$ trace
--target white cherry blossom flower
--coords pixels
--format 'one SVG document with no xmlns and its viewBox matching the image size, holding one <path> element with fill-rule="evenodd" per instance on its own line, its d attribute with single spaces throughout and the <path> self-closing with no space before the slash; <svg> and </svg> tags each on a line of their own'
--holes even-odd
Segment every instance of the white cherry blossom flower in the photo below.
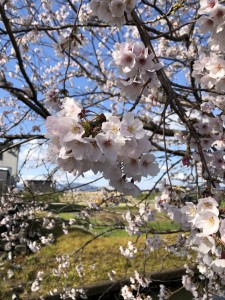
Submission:
<svg viewBox="0 0 225 300">
<path fill-rule="evenodd" d="M 219 220 L 218 215 L 217 215 L 210 211 L 206 211 L 202 213 L 196 218 L 195 225 L 195 227 L 202 229 L 202 231 L 203 235 L 207 236 L 217 232 L 219 228 Z"/>
<path fill-rule="evenodd" d="M 225 259 L 215 259 L 211 264 L 212 269 L 217 273 L 224 273 L 225 267 Z"/>
<path fill-rule="evenodd" d="M 200 82 L 202 84 L 209 89 L 213 88 L 214 84 L 215 86 L 216 80 L 216 79 L 211 77 L 209 74 L 205 74 L 205 75 L 201 77 Z"/>
<path fill-rule="evenodd" d="M 220 109 L 224 110 L 225 108 L 225 96 L 221 95 L 216 97 L 213 99 L 214 104 L 220 108 Z"/>
<path fill-rule="evenodd" d="M 145 135 L 145 131 L 143 128 L 143 124 L 139 119 L 135 118 L 134 119 L 134 114 L 131 112 L 127 112 L 129 113 L 124 114 L 121 124 L 121 126 L 120 131 L 122 136 L 126 138 L 131 138 L 135 137 L 136 139 L 140 139 L 144 137 Z"/>
<path fill-rule="evenodd" d="M 194 224 L 195 221 L 197 216 L 198 216 L 197 212 L 197 208 L 195 204 L 192 202 L 187 202 L 184 204 L 186 205 L 181 208 L 181 212 L 184 214 L 186 214 L 187 221 Z"/>
<path fill-rule="evenodd" d="M 142 89 L 142 83 L 139 81 L 133 80 L 132 82 L 128 83 L 127 81 L 120 78 L 117 81 L 117 86 L 121 89 L 121 93 L 127 97 L 130 97 L 131 99 L 135 99 L 139 96 Z"/>
<path fill-rule="evenodd" d="M 124 185 L 123 189 L 123 193 L 128 194 L 129 194 L 134 198 L 136 198 L 141 192 L 140 188 L 132 182 L 125 182 Z"/>
<path fill-rule="evenodd" d="M 73 173 L 75 169 L 76 170 L 81 168 L 81 163 L 80 165 L 79 161 L 75 160 L 75 158 L 73 157 L 69 157 L 64 159 L 60 157 L 57 160 L 57 162 L 60 168 L 61 168 L 65 171 L 70 172 L 68 173 Z"/>
<path fill-rule="evenodd" d="M 147 136 L 146 136 L 141 139 L 136 140 L 136 139 L 127 140 L 124 146 L 121 148 L 121 152 L 126 154 L 128 157 L 136 159 L 140 157 L 143 153 L 148 153 L 150 150 L 152 146 L 151 147 L 151 142 L 149 141 Z"/>
<path fill-rule="evenodd" d="M 199 233 L 199 235 L 198 233 L 194 239 L 194 242 L 197 246 L 196 250 L 204 254 L 207 254 L 210 250 L 213 254 L 215 252 L 216 244 L 214 238 L 210 236 L 206 236 Z"/>
<path fill-rule="evenodd" d="M 221 78 L 225 76 L 225 60 L 222 59 L 216 55 L 211 55 L 210 58 L 209 62 L 205 65 L 206 68 L 209 72 L 209 76 L 213 78 Z"/>
<path fill-rule="evenodd" d="M 100 148 L 104 154 L 106 158 L 112 161 L 116 161 L 117 157 L 117 149 L 118 147 L 116 142 L 115 141 L 115 135 L 109 132 L 105 133 L 107 134 L 101 133 L 100 133 L 96 136 L 96 140 L 97 144 Z"/>
<path fill-rule="evenodd" d="M 135 270 L 134 272 L 135 276 L 135 279 L 141 287 L 146 288 L 148 287 L 151 282 L 151 280 L 147 278 L 142 276 Z M 147 300 L 149 299 L 148 297 Z"/>
<path fill-rule="evenodd" d="M 201 110 L 204 112 L 209 112 L 207 113 L 213 112 L 211 111 L 215 108 L 215 104 L 213 102 L 209 101 L 207 102 L 205 102 L 201 104 Z"/>
<path fill-rule="evenodd" d="M 223 134 L 219 134 L 215 136 L 214 139 L 214 143 L 213 141 L 212 146 L 214 146 L 218 149 L 220 150 L 224 150 L 225 148 L 225 135 Z"/>
<path fill-rule="evenodd" d="M 126 73 L 131 71 L 135 64 L 135 54 L 129 49 L 125 48 L 121 49 L 118 50 L 113 52 L 113 57 L 116 64 L 122 67 L 122 71 Z M 126 46 L 126 44 L 122 44 L 125 46 Z"/>
<path fill-rule="evenodd" d="M 49 137 L 49 133 L 53 135 L 53 136 L 57 136 L 60 137 L 65 135 L 68 131 L 68 126 L 66 122 L 63 121 L 67 119 L 67 118 L 62 117 L 49 116 L 46 120 L 46 127 L 48 131 L 45 135 L 47 137 Z"/>
<path fill-rule="evenodd" d="M 197 23 L 199 24 L 201 33 L 206 34 L 204 33 L 211 32 L 214 30 L 214 24 L 215 26 L 213 19 L 208 17 L 209 16 L 202 16 L 198 19 Z"/>
<path fill-rule="evenodd" d="M 64 118 L 64 126 L 68 126 L 68 132 L 64 134 L 64 136 L 62 138 L 62 142 L 68 142 L 77 139 L 81 138 L 81 137 L 84 133 L 85 132 L 83 127 L 74 119 L 70 118 Z"/>
<path fill-rule="evenodd" d="M 139 212 L 144 222 L 154 221 L 155 220 L 156 210 L 151 209 L 150 206 L 143 203 L 140 204 Z"/>
<path fill-rule="evenodd" d="M 124 15 L 120 16 L 122 17 L 112 17 L 112 19 L 108 21 L 108 24 L 111 26 L 118 26 L 116 27 L 121 28 L 122 25 L 125 24 L 126 20 Z"/>
<path fill-rule="evenodd" d="M 40 288 L 40 283 L 37 279 L 32 283 L 31 287 L 31 291 L 34 292 L 38 291 Z"/>
<path fill-rule="evenodd" d="M 128 177 L 131 177 L 139 174 L 140 172 L 140 160 L 132 158 L 127 157 L 124 161 L 125 162 L 124 171 Z"/>
<path fill-rule="evenodd" d="M 146 70 L 154 71 L 155 70 L 154 67 L 155 65 L 152 60 L 154 56 L 153 54 L 149 55 L 141 54 L 137 57 L 136 56 L 136 60 L 134 68 L 139 69 L 141 73 L 145 73 Z"/>
<path fill-rule="evenodd" d="M 160 170 L 159 169 L 158 165 L 155 162 L 154 164 L 155 158 L 155 156 L 151 154 L 143 154 L 140 160 L 141 171 L 140 172 L 142 176 L 146 176 L 150 175 L 152 176 L 156 176 Z"/>
<path fill-rule="evenodd" d="M 121 124 L 119 117 L 115 116 L 109 116 L 108 119 L 108 121 L 103 123 L 102 125 L 102 129 L 104 133 L 111 132 L 113 134 L 117 135 L 119 133 L 120 129 L 120 122 Z"/>
<path fill-rule="evenodd" d="M 210 119 L 208 118 L 203 118 L 202 121 L 195 124 L 194 125 L 194 126 L 199 133 L 203 135 L 208 134 L 211 130 L 211 126 Z"/>
<path fill-rule="evenodd" d="M 206 197 L 208 198 L 203 198 L 199 199 L 199 201 L 197 205 L 197 212 L 200 213 L 207 211 L 208 211 L 212 212 L 218 216 L 219 212 L 217 207 L 218 207 L 219 204 L 218 203 L 215 199 L 211 197 Z"/>
<path fill-rule="evenodd" d="M 213 154 L 214 160 L 213 158 L 213 163 L 214 167 L 218 170 L 216 171 L 221 171 L 225 169 L 225 167 L 224 152 L 221 150 L 217 150 L 219 151 L 215 151 Z"/>
<path fill-rule="evenodd" d="M 145 241 L 145 243 L 150 249 L 150 251 L 154 251 L 158 249 L 162 244 L 162 242 L 159 235 L 153 235 L 152 237 L 148 237 Z"/>
<path fill-rule="evenodd" d="M 89 7 L 96 16 L 98 13 L 98 8 L 99 10 L 101 0 L 91 0 L 89 4 Z"/>
<path fill-rule="evenodd" d="M 79 119 L 78 115 L 82 110 L 82 105 L 78 102 L 77 102 L 72 98 L 67 97 L 63 99 L 62 103 L 63 111 L 62 109 L 61 114 L 67 117 L 71 117 L 75 119 Z"/>
<path fill-rule="evenodd" d="M 216 82 L 215 85 L 215 89 L 220 92 L 224 92 L 225 88 L 224 85 L 225 87 L 225 76 L 222 76 L 224 77 L 220 77 Z"/>
<path fill-rule="evenodd" d="M 86 139 L 81 138 L 77 137 L 75 140 L 67 142 L 64 142 L 63 145 L 67 148 L 71 149 L 73 155 L 76 160 L 82 160 L 86 158 L 87 157 L 87 153 L 91 150 L 91 146 L 88 140 Z"/>
<path fill-rule="evenodd" d="M 132 46 L 132 50 L 135 55 L 136 56 L 142 55 L 140 54 L 147 55 L 148 53 L 148 49 L 146 49 L 144 43 L 141 41 L 136 41 L 138 42 L 134 42 Z"/>
<path fill-rule="evenodd" d="M 125 300 L 130 300 L 135 299 L 133 294 L 130 288 L 131 287 L 129 287 L 126 285 L 124 285 L 121 290 L 121 294 L 124 299 Z"/>
<path fill-rule="evenodd" d="M 216 7 L 218 3 L 218 1 L 216 0 L 201 0 L 200 3 L 200 9 L 198 11 L 199 14 L 204 14 L 211 13 Z"/>
<path fill-rule="evenodd" d="M 219 5 L 216 5 L 212 12 L 211 11 L 210 16 L 215 24 L 217 25 L 220 24 L 224 21 L 225 13 L 225 7 L 223 5 L 217 4 Z"/>
<path fill-rule="evenodd" d="M 208 150 L 211 146 L 213 144 L 214 140 L 210 138 L 200 138 L 201 143 L 203 151 L 204 150 Z"/>
<path fill-rule="evenodd" d="M 124 186 L 124 182 L 125 182 L 123 178 L 122 177 L 122 172 L 121 168 L 117 165 L 114 165 L 113 162 L 109 161 L 107 161 L 107 164 L 103 163 L 100 168 L 98 165 L 98 169 L 104 173 L 104 176 L 106 179 L 110 179 L 112 181 L 118 182 L 118 184 L 122 184 L 120 185 Z M 98 163 L 99 165 L 99 162 Z"/>
<path fill-rule="evenodd" d="M 97 143 L 96 139 L 94 138 L 84 138 L 84 140 L 87 140 L 90 146 L 87 152 L 86 153 L 87 157 L 89 160 L 95 162 L 93 161 L 98 161 L 100 160 L 102 156 L 102 152 Z"/>
</svg>

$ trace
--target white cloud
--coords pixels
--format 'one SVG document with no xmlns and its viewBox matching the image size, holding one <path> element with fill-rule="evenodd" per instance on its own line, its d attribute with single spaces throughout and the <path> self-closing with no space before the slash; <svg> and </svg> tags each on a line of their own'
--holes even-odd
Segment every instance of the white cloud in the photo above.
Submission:
<svg viewBox="0 0 225 300">
<path fill-rule="evenodd" d="M 68 173 L 63 171 L 60 171 L 55 174 L 54 179 L 58 182 L 62 184 L 68 183 L 75 182 L 79 184 L 85 184 L 91 182 L 95 180 L 97 181 L 93 183 L 90 183 L 96 186 L 104 186 L 108 187 L 108 181 L 102 178 L 100 179 L 99 178 L 102 177 L 101 173 L 95 174 L 90 170 L 85 173 L 84 174 L 84 178 L 83 176 L 75 177 L 72 173 Z"/>
<path fill-rule="evenodd" d="M 42 142 L 39 140 L 33 140 L 21 146 L 19 154 L 19 166 L 23 165 L 24 162 L 33 163 L 39 164 L 45 160 L 46 160 L 47 154 L 47 144 L 39 144 Z"/>
</svg>

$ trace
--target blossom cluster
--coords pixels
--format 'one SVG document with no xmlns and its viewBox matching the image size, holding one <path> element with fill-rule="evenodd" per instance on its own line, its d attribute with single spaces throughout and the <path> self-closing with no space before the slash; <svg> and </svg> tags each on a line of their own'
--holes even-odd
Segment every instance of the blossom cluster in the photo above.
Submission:
<svg viewBox="0 0 225 300">
<path fill-rule="evenodd" d="M 68 277 L 68 269 L 70 266 L 69 255 L 63 255 L 60 257 L 56 257 L 57 264 L 58 262 L 57 268 L 53 269 L 53 275 L 59 277 L 63 275 L 65 278 Z"/>
<path fill-rule="evenodd" d="M 189 118 L 193 121 L 193 127 L 195 128 L 198 135 L 198 139 L 196 139 L 187 134 L 179 134 L 177 135 L 181 141 L 189 145 L 189 146 L 192 151 L 191 157 L 198 165 L 197 171 L 199 175 L 206 179 L 209 177 L 209 172 L 212 179 L 218 183 L 224 183 L 224 172 L 225 168 L 224 151 L 225 147 L 224 128 L 224 117 L 221 113 L 217 114 L 223 109 L 224 105 L 223 101 L 225 96 L 218 96 L 214 97 L 212 96 L 206 98 L 206 101 L 201 104 L 202 113 L 193 111 Z M 208 171 L 203 166 L 201 162 L 203 157 L 207 165 Z M 201 153 L 199 152 L 199 148 L 201 148 Z"/>
<path fill-rule="evenodd" d="M 146 247 L 147 246 L 149 250 L 150 251 L 147 251 L 147 248 L 145 252 L 147 253 L 148 252 L 152 252 L 156 250 L 161 246 L 162 246 L 162 242 L 159 235 L 156 234 L 156 235 L 151 236 L 146 238 L 145 243 Z"/>
<path fill-rule="evenodd" d="M 225 168 L 224 151 L 225 147 L 224 128 L 224 112 L 225 106 L 224 102 L 225 70 L 225 62 L 223 52 L 225 50 L 223 41 L 225 22 L 225 6 L 217 0 L 201 0 L 198 12 L 201 16 L 198 20 L 202 33 L 210 32 L 209 44 L 211 45 L 210 54 L 201 53 L 198 59 L 194 63 L 192 76 L 195 78 L 196 82 L 211 90 L 210 95 L 203 95 L 202 98 L 204 102 L 201 105 L 201 113 L 194 110 L 189 117 L 193 120 L 194 125 L 199 137 L 198 141 L 190 136 L 183 139 L 187 144 L 187 141 L 190 137 L 190 147 L 196 151 L 192 154 L 193 159 L 198 162 L 202 160 L 204 154 L 204 159 L 208 169 L 207 172 L 203 166 L 203 178 L 209 179 L 209 175 L 214 182 L 224 182 L 224 172 Z M 199 153 L 199 146 L 202 150 L 202 154 Z"/>
<path fill-rule="evenodd" d="M 217 233 L 220 236 L 218 237 L 223 243 L 225 240 L 225 220 L 219 220 L 219 214 L 218 203 L 215 199 L 211 197 L 205 198 L 200 198 L 197 205 L 191 202 L 186 202 L 184 206 L 181 209 L 182 214 L 184 215 L 188 223 L 191 224 L 191 227 L 196 229 L 197 228 L 200 232 L 196 234 L 194 239 L 194 243 L 198 245 L 198 251 L 205 254 L 210 251 L 214 254 L 216 247 L 216 241 L 212 235 Z"/>
<path fill-rule="evenodd" d="M 199 199 L 197 205 L 192 202 L 185 202 L 184 206 L 181 201 L 176 203 L 179 205 L 174 205 L 173 198 L 173 191 L 167 187 L 165 187 L 161 197 L 157 197 L 156 207 L 160 210 L 166 212 L 168 216 L 181 226 L 182 228 L 192 230 L 188 238 L 181 237 L 176 243 L 177 251 L 179 255 L 183 252 L 180 249 L 185 246 L 186 250 L 189 248 L 197 252 L 196 264 L 199 272 L 209 279 L 211 293 L 215 292 L 215 285 L 216 281 L 221 283 L 224 282 L 225 277 L 223 272 L 225 264 L 224 254 L 225 234 L 225 221 L 219 207 L 219 202 L 211 196 Z M 193 294 L 198 294 L 196 289 L 194 289 L 194 284 L 189 286 L 188 282 L 192 280 L 187 276 L 183 279 L 188 290 L 192 290 Z M 175 254 L 176 247 L 172 252 Z M 167 248 L 171 252 L 171 247 Z M 188 255 L 187 251 L 183 255 Z"/>
<path fill-rule="evenodd" d="M 181 205 L 182 201 L 185 196 L 183 189 L 176 189 L 172 187 L 166 185 L 166 182 L 162 182 L 161 187 L 162 191 L 160 196 L 156 196 L 154 200 L 155 200 L 155 207 L 159 212 L 163 212 L 165 213 L 178 224 L 184 229 L 190 228 L 186 222 L 184 221 L 183 223 L 182 214 L 179 207 Z"/>
<path fill-rule="evenodd" d="M 132 300 L 130 299 L 137 300 L 151 300 L 152 298 L 151 296 L 145 295 L 140 293 L 141 288 L 147 288 L 151 282 L 151 280 L 145 277 L 143 277 L 135 270 L 134 275 L 136 276 L 130 278 L 131 285 L 129 286 L 125 285 L 121 290 L 121 294 L 124 299 L 127 300 Z"/>
<path fill-rule="evenodd" d="M 225 31 L 225 7 L 216 0 L 201 0 L 200 3 L 200 8 L 197 13 L 201 15 L 201 16 L 198 20 L 200 27 L 201 32 L 204 33 L 210 32 L 211 36 L 209 42 L 211 45 L 211 49 L 215 51 L 224 51 L 225 49 L 224 42 L 223 44 L 223 39 Z"/>
<path fill-rule="evenodd" d="M 121 246 L 119 248 L 122 255 L 123 255 L 127 258 L 133 258 L 135 253 L 137 253 L 137 249 L 136 249 L 131 241 L 129 241 L 128 244 L 128 248 L 123 249 L 125 248 Z"/>
<path fill-rule="evenodd" d="M 91 0 L 89 6 L 93 14 L 94 15 L 104 22 L 112 26 L 116 25 L 117 26 L 119 27 L 126 23 L 125 14 L 130 14 L 133 9 L 134 9 L 136 2 L 136 0 L 103 0 L 105 1 L 97 0 Z"/>
<path fill-rule="evenodd" d="M 162 191 L 162 195 L 156 197 L 156 208 L 165 213 L 185 230 L 190 230 L 189 237 L 181 236 L 175 245 L 169 246 L 166 250 L 176 255 L 180 255 L 189 256 L 188 249 L 195 250 L 197 253 L 195 261 L 200 274 L 198 277 L 187 267 L 187 275 L 183 276 L 183 284 L 186 289 L 192 292 L 195 299 L 207 299 L 214 294 L 223 294 L 225 261 L 224 257 L 225 227 L 225 223 L 223 211 L 219 206 L 220 203 L 219 198 L 220 192 L 216 190 L 219 186 L 219 182 L 224 182 L 224 173 L 225 167 L 224 152 L 225 148 L 224 127 L 224 112 L 225 106 L 224 102 L 225 76 L 224 44 L 223 40 L 225 24 L 225 7 L 216 0 L 201 0 L 200 3 L 199 15 L 201 15 L 197 22 L 200 26 L 200 32 L 205 33 L 210 32 L 210 36 L 209 43 L 211 47 L 211 52 L 206 54 L 202 51 L 197 60 L 194 62 L 192 75 L 197 83 L 211 91 L 209 95 L 203 93 L 201 98 L 205 101 L 200 105 L 200 111 L 192 110 L 189 116 L 199 138 L 193 138 L 193 136 L 188 134 L 180 134 L 179 139 L 184 143 L 188 145 L 189 151 L 189 155 L 182 161 L 185 165 L 189 164 L 191 155 L 196 162 L 196 173 L 201 175 L 205 179 L 213 181 L 216 188 L 200 198 L 197 204 L 190 202 L 185 202 L 184 195 L 178 192 L 172 187 L 165 186 Z M 207 287 L 203 285 L 199 284 L 199 279 L 207 280 Z M 200 50 L 204 50 L 203 46 Z"/>
<path fill-rule="evenodd" d="M 209 57 L 204 54 L 200 55 L 199 59 L 195 61 L 193 68 L 193 72 L 192 75 L 196 80 L 199 84 L 200 83 L 208 89 L 215 88 L 216 91 L 220 92 L 224 92 L 225 88 L 224 86 L 225 84 L 225 60 L 221 57 L 215 53 L 211 53 Z"/>
<path fill-rule="evenodd" d="M 42 271 L 38 271 L 37 276 L 34 282 L 32 283 L 31 290 L 32 291 L 34 292 L 40 289 L 40 283 L 42 282 L 43 278 L 43 273 Z"/>
<path fill-rule="evenodd" d="M 71 288 L 64 288 L 64 292 L 62 293 L 60 293 L 60 299 L 65 299 L 65 300 L 69 298 L 70 299 L 74 300 L 79 299 L 88 299 L 88 298 L 84 289 L 80 288 L 79 289 Z"/>
<path fill-rule="evenodd" d="M 140 204 L 139 213 L 135 215 L 130 211 L 127 211 L 127 212 L 124 216 L 125 221 L 127 222 L 126 231 L 131 235 L 137 235 L 141 234 L 140 229 L 140 227 L 145 226 L 149 223 L 147 222 L 154 221 L 155 219 L 155 217 L 156 211 L 150 208 L 149 205 Z"/>
<path fill-rule="evenodd" d="M 76 176 L 83 175 L 86 171 L 91 170 L 95 173 L 102 172 L 104 177 L 109 180 L 110 185 L 120 192 L 131 195 L 135 197 L 140 191 L 138 187 L 134 184 L 134 181 L 140 181 L 142 176 L 156 176 L 159 171 L 159 167 L 155 162 L 155 156 L 149 153 L 151 148 L 151 144 L 140 120 L 136 118 L 132 112 L 124 114 L 122 120 L 116 116 L 110 116 L 106 119 L 104 115 L 98 115 L 90 121 L 87 119 L 88 115 L 88 111 L 86 111 L 77 103 L 71 98 L 66 97 L 62 104 L 62 109 L 57 116 L 51 116 L 47 118 L 46 125 L 47 130 L 46 137 L 51 140 L 49 147 L 49 158 L 56 163 L 65 171 L 72 173 Z"/>
<path fill-rule="evenodd" d="M 176 201 L 176 206 L 174 200 L 174 194 L 177 191 L 174 191 L 170 188 L 166 186 L 163 191 L 161 196 L 155 198 L 156 204 L 156 208 L 160 211 L 166 212 L 168 216 L 181 226 L 184 228 L 195 229 L 200 232 L 194 237 L 203 237 L 210 236 L 216 233 L 220 233 L 220 239 L 225 241 L 225 237 L 223 237 L 225 224 L 224 221 L 220 221 L 219 216 L 218 201 L 212 197 L 208 197 L 199 199 L 197 205 L 192 202 L 185 202 L 185 205 L 183 205 L 181 200 L 180 202 Z M 213 247 L 210 248 L 213 250 Z"/>
<path fill-rule="evenodd" d="M 143 43 L 139 41 L 137 42 L 128 41 L 123 43 L 116 43 L 115 48 L 112 54 L 115 63 L 119 68 L 120 72 L 125 76 L 125 79 L 119 78 L 116 85 L 120 88 L 122 93 L 132 98 L 137 98 L 141 94 L 148 96 L 151 94 L 155 94 L 159 86 L 158 78 L 155 71 L 159 70 L 162 66 L 162 63 L 153 63 L 154 53 L 150 53 Z M 147 83 L 143 91 L 142 92 L 143 84 Z"/>
</svg>

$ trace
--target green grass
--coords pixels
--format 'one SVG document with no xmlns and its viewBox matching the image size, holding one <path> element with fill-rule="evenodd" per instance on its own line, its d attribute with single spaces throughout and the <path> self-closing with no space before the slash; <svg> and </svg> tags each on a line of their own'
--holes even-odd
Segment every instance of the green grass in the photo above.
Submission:
<svg viewBox="0 0 225 300">
<path fill-rule="evenodd" d="M 143 193 L 137 196 L 136 198 L 138 201 L 144 199 L 149 200 L 147 201 L 151 201 L 158 195 L 160 194 L 157 192 L 153 192 L 149 195 L 145 192 L 143 192 Z M 146 197 L 147 195 L 147 199 Z"/>
<path fill-rule="evenodd" d="M 126 226 L 123 215 L 127 210 L 127 206 L 132 204 L 124 204 L 111 208 L 105 207 L 104 210 L 92 212 L 89 220 L 93 226 L 88 232 L 77 227 L 88 225 L 88 222 L 78 217 L 77 212 L 63 212 L 54 215 L 66 221 L 75 218 L 77 222 L 75 226 L 70 229 L 67 235 L 62 234 L 62 229 L 58 226 L 54 229 L 54 236 L 56 236 L 56 241 L 53 245 L 44 247 L 38 253 L 25 256 L 19 256 L 15 258 L 16 265 L 22 267 L 14 268 L 14 278 L 6 280 L 7 276 L 7 270 L 14 267 L 8 261 L 5 268 L 0 268 L 0 299 L 8 300 L 11 299 L 11 290 L 19 285 L 24 286 L 24 291 L 21 295 L 22 300 L 28 300 L 31 298 L 30 293 L 31 284 L 35 279 L 38 271 L 43 271 L 45 276 L 40 289 L 34 296 L 46 295 L 49 291 L 56 288 L 61 292 L 64 286 L 71 287 L 78 287 L 105 280 L 108 280 L 108 274 L 112 269 L 116 271 L 116 279 L 127 277 L 133 274 L 134 270 L 152 272 L 180 267 L 186 263 L 185 259 L 175 257 L 165 251 L 165 245 L 174 244 L 177 234 L 161 235 L 164 242 L 163 246 L 155 252 L 151 252 L 145 256 L 143 251 L 145 238 L 144 234 L 138 238 L 135 236 L 129 236 L 125 230 L 115 229 L 115 224 L 118 226 Z M 156 212 L 156 221 L 149 222 L 148 227 L 149 232 L 168 231 L 179 229 L 179 226 L 169 219 L 164 214 Z M 70 254 L 70 266 L 66 276 L 57 277 L 53 276 L 53 269 L 57 267 L 56 258 L 66 254 Z M 139 250 L 134 259 L 128 260 L 120 254 L 119 246 L 127 247 L 128 241 L 132 241 Z M 85 276 L 80 279 L 75 268 L 83 261 Z M 108 230 L 109 232 L 97 238 L 96 235 L 100 235 Z M 130 210 L 135 213 L 136 209 L 130 206 Z M 155 195 L 151 195 L 149 199 L 150 202 Z M 145 232 L 146 228 L 141 228 Z M 44 230 L 41 234 L 45 234 Z"/>
<path fill-rule="evenodd" d="M 126 225 L 126 224 L 122 216 L 123 214 L 126 210 L 121 210 L 121 207 L 117 207 L 117 209 L 113 209 L 110 213 L 110 211 L 105 211 L 95 212 L 91 218 L 90 219 L 94 231 L 99 232 L 99 230 L 104 229 L 107 227 L 114 226 L 115 223 L 120 224 Z M 168 232 L 171 231 L 178 230 L 180 229 L 179 225 L 174 222 L 168 218 L 165 214 L 157 212 L 156 215 L 156 220 L 154 221 L 149 222 L 148 227 L 151 232 L 158 231 Z M 72 219 L 76 217 L 76 212 L 63 212 L 58 214 L 59 217 L 65 220 L 67 220 Z M 81 221 L 84 226 L 85 222 Z M 117 212 L 116 214 L 113 212 Z"/>
<path fill-rule="evenodd" d="M 225 200 L 222 200 L 220 203 L 220 208 L 225 208 Z"/>
<path fill-rule="evenodd" d="M 56 215 L 60 216 L 59 217 L 65 220 L 73 219 L 75 216 L 76 212 L 63 212 Z"/>
<path fill-rule="evenodd" d="M 6 275 L 5 271 L 0 270 L 0 276 L 2 279 L 0 285 L 0 299 L 7 299 L 7 291 L 21 283 L 24 287 L 24 291 L 22 295 L 22 299 L 30 299 L 30 286 L 36 277 L 37 271 L 44 271 L 45 277 L 40 289 L 35 295 L 45 295 L 56 287 L 60 292 L 64 285 L 69 286 L 81 286 L 100 281 L 108 280 L 108 274 L 112 269 L 116 271 L 116 275 L 117 279 L 127 276 L 133 275 L 134 269 L 143 272 L 144 268 L 144 261 L 146 261 L 145 272 L 153 272 L 165 269 L 171 269 L 183 266 L 186 261 L 167 253 L 162 246 L 158 251 L 149 253 L 144 260 L 144 254 L 143 250 L 145 237 L 142 236 L 138 238 L 134 236 L 129 236 L 124 234 L 120 235 L 118 230 L 116 235 L 107 235 L 95 239 L 84 248 L 79 251 L 80 247 L 95 237 L 89 233 L 81 231 L 77 229 L 71 229 L 68 235 L 60 235 L 54 245 L 43 247 L 38 253 L 24 257 L 17 257 L 15 263 L 24 267 L 23 268 L 14 270 L 15 274 L 13 278 L 6 283 L 4 279 Z M 68 277 L 56 277 L 52 275 L 52 269 L 57 267 L 56 258 L 65 254 L 71 255 Z M 127 247 L 128 241 L 132 241 L 140 251 L 136 254 L 134 259 L 127 260 L 124 256 L 121 255 L 119 249 L 120 245 Z M 78 277 L 75 267 L 83 261 L 85 275 L 82 279 Z M 174 233 L 169 235 L 162 235 L 162 238 L 166 244 L 174 243 L 176 236 Z M 9 262 L 6 268 L 10 268 Z"/>
<path fill-rule="evenodd" d="M 170 220 L 164 219 L 166 220 L 157 221 L 153 221 L 149 223 L 149 229 L 153 231 L 160 232 L 167 232 L 176 230 L 180 230 L 180 226 L 174 222 Z"/>
</svg>

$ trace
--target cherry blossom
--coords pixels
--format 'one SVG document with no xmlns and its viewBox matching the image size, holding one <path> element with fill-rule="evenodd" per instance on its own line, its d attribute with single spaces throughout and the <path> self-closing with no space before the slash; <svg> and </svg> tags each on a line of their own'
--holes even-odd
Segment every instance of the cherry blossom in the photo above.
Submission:
<svg viewBox="0 0 225 300">
<path fill-rule="evenodd" d="M 132 200 L 135 207 L 124 213 L 124 227 L 129 234 L 138 236 L 145 232 L 145 242 L 140 250 L 146 255 L 162 246 L 170 254 L 185 258 L 195 264 L 199 273 L 197 276 L 188 266 L 182 284 L 198 299 L 208 299 L 215 294 L 222 294 L 224 287 L 224 210 L 221 204 L 224 199 L 225 167 L 224 151 L 225 117 L 224 91 L 225 85 L 224 33 L 225 27 L 225 10 L 224 1 L 211 0 L 189 1 L 171 1 L 102 0 L 58 2 L 44 0 L 39 3 L 20 2 L 16 1 L 2 1 L 0 7 L 1 23 L 0 86 L 2 90 L 0 118 L 2 143 L 10 146 L 12 141 L 22 146 L 26 140 L 35 148 L 41 149 L 34 163 L 33 173 L 41 165 L 46 167 L 46 178 L 68 177 L 72 179 L 92 173 L 101 174 L 115 191 L 116 197 L 106 196 L 100 204 L 91 200 L 78 216 L 92 228 L 91 215 L 106 205 L 118 205 L 127 194 L 135 198 L 141 193 L 142 178 L 149 194 L 157 187 L 158 191 L 155 200 L 155 209 L 165 214 L 189 234 L 180 234 L 172 245 L 167 245 L 156 235 L 150 235 L 149 223 L 155 219 L 155 211 L 146 199 Z M 3 216 L 0 222 L 8 231 L 1 234 L 11 250 L 18 236 L 11 224 L 21 218 L 33 219 L 33 213 L 19 212 L 13 219 L 5 208 L 10 210 L 15 199 L 1 202 L 0 211 Z M 136 270 L 129 286 L 123 287 L 121 293 L 124 299 L 151 299 L 139 291 L 152 283 Z M 43 236 L 39 235 L 36 241 L 20 238 L 32 252 L 55 241 L 50 232 Z M 66 254 L 56 260 L 58 265 L 53 271 L 54 276 L 67 276 L 72 263 Z M 28 290 L 39 291 L 46 276 L 38 272 Z M 79 295 L 86 296 L 78 289 L 66 287 L 60 298 L 70 297 L 74 299 Z M 120 247 L 121 253 L 128 258 L 134 256 L 138 247 L 130 242 L 126 248 Z M 76 265 L 77 274 L 83 281 L 85 276 L 84 264 L 79 261 Z M 27 151 L 22 167 L 35 160 L 33 151 Z M 56 222 L 45 217 L 41 222 L 50 231 Z M 164 298 L 171 294 L 161 285 L 159 297 Z M 62 222 L 62 231 L 67 234 L 69 225 Z M 28 228 L 29 222 L 23 222 L 21 229 Z M 13 260 L 13 251 L 9 250 L 8 259 Z M 158 181 L 167 178 L 160 187 Z M 68 223 L 76 224 L 76 218 Z M 9 269 L 7 277 L 13 276 Z M 70 173 L 62 176 L 62 171 Z"/>
<path fill-rule="evenodd" d="M 200 9 L 198 11 L 199 14 L 203 14 L 210 13 L 215 9 L 218 3 L 218 1 L 216 0 L 200 0 Z"/>
<path fill-rule="evenodd" d="M 57 162 L 64 171 L 72 172 L 78 176 L 91 169 L 95 172 L 103 171 L 105 178 L 109 179 L 110 184 L 115 187 L 118 191 L 131 195 L 135 197 L 140 193 L 140 189 L 134 184 L 134 180 L 140 181 L 142 176 L 157 176 L 159 169 L 155 161 L 155 156 L 147 153 L 151 150 L 151 144 L 148 140 L 148 136 L 143 128 L 143 123 L 131 112 L 127 112 L 120 121 L 119 117 L 115 116 L 108 116 L 108 120 L 103 116 L 101 122 L 101 127 L 97 127 L 99 132 L 95 133 L 87 131 L 92 121 L 82 121 L 85 116 L 85 110 L 82 117 L 83 108 L 76 104 L 75 100 L 67 97 L 62 108 L 57 117 L 48 117 L 46 124 L 47 131 L 46 136 L 50 138 L 52 142 L 49 147 L 49 158 L 53 161 Z M 108 166 L 116 169 L 113 174 Z M 69 118 L 67 111 L 73 112 Z M 114 164 L 119 164 L 116 168 L 112 166 Z M 57 157 L 52 159 L 52 155 Z M 131 177 L 131 180 L 126 179 Z M 62 125 L 59 124 L 63 121 Z"/>
<path fill-rule="evenodd" d="M 125 256 L 125 257 L 131 259 L 129 258 L 133 258 L 135 253 L 137 253 L 137 249 L 134 247 L 133 243 L 129 241 L 128 244 L 128 248 L 126 248 L 124 249 L 121 245 L 120 248 L 121 254 Z"/>
</svg>

